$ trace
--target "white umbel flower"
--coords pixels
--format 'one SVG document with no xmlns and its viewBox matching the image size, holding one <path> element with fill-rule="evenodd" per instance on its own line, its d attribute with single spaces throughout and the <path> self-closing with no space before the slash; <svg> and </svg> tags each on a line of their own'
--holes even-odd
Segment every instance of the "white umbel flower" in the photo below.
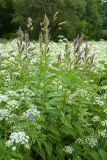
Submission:
<svg viewBox="0 0 107 160">
<path fill-rule="evenodd" d="M 16 151 L 16 146 L 13 146 L 12 149 L 12 151 Z"/>
<path fill-rule="evenodd" d="M 83 138 L 84 139 L 78 138 L 76 141 L 76 143 L 83 145 L 87 145 L 92 148 L 94 148 L 97 144 L 98 143 L 97 139 L 92 136 L 87 136 Z"/>
<path fill-rule="evenodd" d="M 103 120 L 105 121 L 101 121 L 101 125 L 104 127 L 106 127 L 107 125 L 107 120 Z"/>
<path fill-rule="evenodd" d="M 103 106 L 104 105 L 104 101 L 99 97 L 96 97 L 93 103 L 95 105 Z"/>
<path fill-rule="evenodd" d="M 7 102 L 6 108 L 10 109 L 8 110 L 16 109 L 20 106 L 19 105 L 18 101 L 14 100 L 11 100 Z"/>
<path fill-rule="evenodd" d="M 28 146 L 29 142 L 29 136 L 26 135 L 25 132 L 14 132 L 13 134 L 12 132 L 9 139 L 6 143 L 6 144 L 7 147 L 11 147 L 12 145 L 12 150 L 15 150 L 15 144 L 21 144 L 25 146 L 25 148 L 27 144 Z"/>
<path fill-rule="evenodd" d="M 72 154 L 74 150 L 71 146 L 64 146 L 64 149 L 63 149 L 65 153 L 70 154 Z"/>
<path fill-rule="evenodd" d="M 85 143 L 91 147 L 92 148 L 94 148 L 98 142 L 97 139 L 91 136 L 85 138 Z"/>
<path fill-rule="evenodd" d="M 34 95 L 34 92 L 26 87 L 23 89 L 21 89 L 17 90 L 17 94 L 18 93 L 22 96 L 34 97 L 35 93 Z"/>
<path fill-rule="evenodd" d="M 107 115 L 107 109 L 104 109 L 104 113 L 106 113 Z"/>
<path fill-rule="evenodd" d="M 98 131 L 98 135 L 103 138 L 107 138 L 107 130 L 105 128 L 104 130 Z"/>
<path fill-rule="evenodd" d="M 7 102 L 8 100 L 8 96 L 6 95 L 0 94 L 0 103 L 3 102 Z"/>
<path fill-rule="evenodd" d="M 11 112 L 7 109 L 0 109 L 0 121 L 4 120 L 8 120 L 10 113 Z"/>
<path fill-rule="evenodd" d="M 99 122 L 100 121 L 100 117 L 98 116 L 94 116 L 92 119 L 93 122 Z"/>
<path fill-rule="evenodd" d="M 18 97 L 20 95 L 15 92 L 17 91 L 10 90 L 6 92 L 6 96 L 7 95 L 11 97 Z"/>
</svg>

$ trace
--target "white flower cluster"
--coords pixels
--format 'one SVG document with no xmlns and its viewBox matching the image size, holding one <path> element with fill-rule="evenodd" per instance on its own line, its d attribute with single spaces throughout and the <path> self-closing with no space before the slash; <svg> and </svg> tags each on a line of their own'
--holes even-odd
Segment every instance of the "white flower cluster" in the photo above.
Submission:
<svg viewBox="0 0 107 160">
<path fill-rule="evenodd" d="M 100 117 L 98 116 L 94 116 L 92 119 L 93 122 L 99 122 L 100 121 Z"/>
<path fill-rule="evenodd" d="M 101 125 L 105 127 L 107 126 L 107 120 L 103 120 L 105 121 L 101 121 Z"/>
<path fill-rule="evenodd" d="M 10 113 L 11 112 L 7 109 L 0 109 L 0 121 L 4 120 L 8 120 Z"/>
<path fill-rule="evenodd" d="M 107 86 L 102 86 L 101 89 L 106 90 L 107 90 Z"/>
<path fill-rule="evenodd" d="M 6 107 L 7 108 L 10 110 L 19 108 L 19 104 L 18 101 L 14 100 L 11 100 L 7 102 Z"/>
<path fill-rule="evenodd" d="M 20 93 L 20 96 L 23 97 L 23 96 L 34 97 L 35 94 L 34 93 L 32 90 L 25 87 L 24 89 L 21 89 L 16 92 Z"/>
<path fill-rule="evenodd" d="M 8 70 L 1 70 L 0 73 L 0 75 L 2 75 L 6 76 L 8 74 L 7 71 Z"/>
<path fill-rule="evenodd" d="M 107 130 L 105 129 L 101 131 L 98 131 L 98 134 L 100 137 L 107 138 Z"/>
<path fill-rule="evenodd" d="M 8 96 L 6 95 L 0 94 L 0 103 L 3 102 L 7 102 L 8 100 Z"/>
<path fill-rule="evenodd" d="M 15 120 L 19 120 L 20 118 L 17 114 L 13 113 L 10 111 L 10 113 L 8 123 L 11 124 L 15 122 Z"/>
<path fill-rule="evenodd" d="M 87 97 L 89 94 L 87 90 L 83 89 L 79 90 L 76 92 L 83 97 Z"/>
<path fill-rule="evenodd" d="M 106 101 L 107 97 L 107 94 L 103 94 L 103 97 Z"/>
<path fill-rule="evenodd" d="M 107 109 L 106 110 L 105 108 L 103 112 L 107 114 Z"/>
<path fill-rule="evenodd" d="M 95 105 L 103 106 L 104 105 L 104 101 L 99 97 L 96 97 L 93 103 Z"/>
<path fill-rule="evenodd" d="M 84 139 L 79 138 L 74 142 L 82 145 L 84 145 L 85 144 Z"/>
<path fill-rule="evenodd" d="M 6 96 L 7 95 L 10 97 L 18 97 L 20 95 L 15 92 L 17 91 L 15 91 L 10 90 L 6 92 Z"/>
<path fill-rule="evenodd" d="M 31 105 L 30 109 L 26 110 L 27 111 L 23 113 L 24 116 L 28 118 L 31 114 L 32 115 L 35 117 L 40 117 L 40 111 L 38 111 L 36 106 L 35 105 Z"/>
<path fill-rule="evenodd" d="M 92 148 L 94 148 L 98 142 L 97 139 L 91 136 L 88 136 L 82 139 L 80 138 L 79 137 L 76 141 L 76 143 L 78 143 L 82 145 L 87 145 Z"/>
<path fill-rule="evenodd" d="M 85 140 L 86 144 L 87 144 L 92 148 L 94 148 L 98 142 L 96 138 L 89 136 L 90 137 L 86 137 Z"/>
<path fill-rule="evenodd" d="M 21 144 L 25 146 L 27 148 L 29 148 L 29 136 L 26 135 L 25 132 L 13 132 L 15 133 L 11 133 L 9 140 L 6 142 L 6 146 L 8 147 L 12 147 L 12 151 L 15 151 L 16 149 L 15 143 L 16 144 Z"/>
<path fill-rule="evenodd" d="M 71 146 L 64 146 L 64 149 L 63 149 L 65 153 L 70 154 L 72 154 L 74 150 Z"/>
</svg>

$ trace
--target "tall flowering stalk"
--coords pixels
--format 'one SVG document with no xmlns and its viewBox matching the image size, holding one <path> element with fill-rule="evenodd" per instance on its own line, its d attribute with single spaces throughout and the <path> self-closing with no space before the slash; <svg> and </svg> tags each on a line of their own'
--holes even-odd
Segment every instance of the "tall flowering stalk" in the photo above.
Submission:
<svg viewBox="0 0 107 160">
<path fill-rule="evenodd" d="M 76 39 L 74 39 L 73 44 L 73 50 L 71 47 L 68 41 L 66 42 L 65 47 L 64 59 L 64 63 L 66 63 L 67 68 L 70 69 L 74 69 L 81 68 L 83 72 L 84 71 L 88 70 L 92 71 L 95 70 L 95 66 L 94 62 L 95 54 L 90 54 L 90 50 L 87 44 L 86 43 L 85 47 L 82 47 L 83 43 L 84 39 L 83 41 L 83 36 L 79 37 L 78 35 Z"/>
<path fill-rule="evenodd" d="M 40 62 L 39 66 L 40 74 L 43 74 L 42 80 L 44 84 L 44 90 L 43 88 L 44 92 L 44 101 L 46 101 L 47 97 L 46 99 L 47 95 L 47 87 L 46 83 L 47 84 L 45 76 L 46 76 L 47 69 L 48 67 L 47 62 L 49 55 L 48 56 L 49 48 L 49 20 L 47 16 L 45 14 L 43 22 L 39 25 L 41 25 L 41 31 L 39 39 L 40 49 Z"/>
<path fill-rule="evenodd" d="M 34 29 L 33 28 L 32 23 L 32 19 L 30 18 L 28 18 L 27 27 L 28 27 L 28 31 L 26 31 L 24 32 L 21 27 L 19 28 L 18 33 L 18 38 L 17 43 L 19 55 L 18 56 L 21 69 L 21 75 L 22 79 L 24 79 L 28 80 L 29 76 L 29 71 L 30 57 L 32 56 L 31 51 L 32 50 L 30 46 L 30 37 L 29 39 L 30 30 Z"/>
</svg>

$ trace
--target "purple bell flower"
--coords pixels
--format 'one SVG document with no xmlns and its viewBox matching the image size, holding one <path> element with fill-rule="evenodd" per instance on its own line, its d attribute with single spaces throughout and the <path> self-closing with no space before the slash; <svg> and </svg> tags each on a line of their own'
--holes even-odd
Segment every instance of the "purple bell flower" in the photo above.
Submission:
<svg viewBox="0 0 107 160">
<path fill-rule="evenodd" d="M 31 113 L 28 117 L 29 120 L 32 121 L 34 120 L 34 115 L 32 114 Z"/>
</svg>

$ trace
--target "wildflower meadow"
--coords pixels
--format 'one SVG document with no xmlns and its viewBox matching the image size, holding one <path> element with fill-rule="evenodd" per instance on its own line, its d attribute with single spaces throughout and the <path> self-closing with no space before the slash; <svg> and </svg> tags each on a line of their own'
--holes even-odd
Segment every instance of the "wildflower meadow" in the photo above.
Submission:
<svg viewBox="0 0 107 160">
<path fill-rule="evenodd" d="M 0 41 L 0 160 L 107 160 L 107 42 L 103 40 L 97 41 L 84 41 L 83 36 L 78 36 L 71 42 L 62 36 L 57 43 L 49 40 L 49 21 L 46 14 L 44 20 L 41 24 L 41 31 L 38 42 L 30 40 L 30 32 L 33 28 L 31 18 L 28 19 L 28 31 L 25 31 L 20 27 L 18 31 L 18 38 L 11 41 Z"/>
</svg>

